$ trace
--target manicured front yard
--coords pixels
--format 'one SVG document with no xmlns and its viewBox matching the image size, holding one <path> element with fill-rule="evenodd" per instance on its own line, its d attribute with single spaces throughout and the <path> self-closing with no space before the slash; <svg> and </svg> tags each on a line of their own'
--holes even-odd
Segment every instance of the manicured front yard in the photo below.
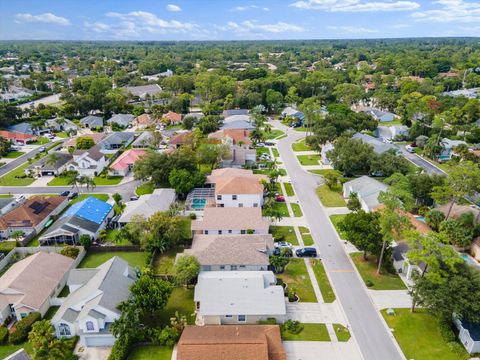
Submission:
<svg viewBox="0 0 480 360">
<path fill-rule="evenodd" d="M 25 169 L 30 165 L 27 161 L 26 163 L 14 169 L 6 174 L 0 178 L 0 186 L 27 186 L 33 183 L 36 180 L 32 177 L 25 177 Z"/>
<path fill-rule="evenodd" d="M 394 273 L 390 273 L 384 268 L 379 276 L 377 273 L 377 264 L 374 256 L 369 256 L 367 262 L 363 258 L 363 253 L 352 253 L 350 255 L 362 278 L 366 284 L 374 284 L 368 287 L 374 290 L 402 290 L 407 289 L 405 285 L 398 275 L 399 274 Z"/>
<path fill-rule="evenodd" d="M 344 326 L 340 324 L 332 324 L 336 335 L 339 342 L 344 342 L 348 341 L 351 337 L 351 335 L 348 329 Z"/>
<path fill-rule="evenodd" d="M 275 241 L 286 241 L 292 244 L 293 245 L 299 245 L 299 243 L 294 230 L 292 226 L 272 226 L 271 225 L 270 230 Z"/>
<path fill-rule="evenodd" d="M 128 360 L 170 360 L 172 356 L 173 349 L 165 346 L 153 345 L 143 346 L 136 347 L 128 357 Z"/>
<path fill-rule="evenodd" d="M 290 217 L 287 206 L 285 203 L 286 202 L 275 202 L 275 209 L 279 211 L 283 218 L 284 217 Z"/>
<path fill-rule="evenodd" d="M 19 151 L 10 151 L 4 156 L 2 157 L 7 158 L 8 158 L 12 159 L 17 158 L 25 154 L 25 152 Z"/>
<path fill-rule="evenodd" d="M 69 186 L 72 179 L 71 177 L 65 176 L 59 176 L 55 177 L 46 185 L 51 186 Z"/>
<path fill-rule="evenodd" d="M 51 141 L 48 138 L 44 137 L 38 137 L 36 141 L 28 143 L 31 145 L 43 145 L 48 143 Z"/>
<path fill-rule="evenodd" d="M 141 269 L 146 266 L 146 260 L 147 252 L 120 252 L 100 252 L 98 253 L 88 252 L 80 264 L 78 268 L 93 268 L 98 266 L 115 256 L 117 256 L 123 259 L 128 262 L 130 266 L 135 267 Z"/>
<path fill-rule="evenodd" d="M 139 196 L 153 193 L 153 192 L 155 188 L 154 184 L 150 182 L 147 182 L 142 184 L 136 188 L 135 193 Z"/>
<path fill-rule="evenodd" d="M 342 189 L 341 185 L 336 185 L 331 189 L 326 185 L 322 185 L 316 188 L 316 192 L 318 197 L 322 203 L 326 207 L 345 207 L 346 203 L 341 194 Z"/>
<path fill-rule="evenodd" d="M 283 131 L 276 129 L 274 129 L 268 132 L 265 132 L 265 139 L 269 140 L 274 139 L 285 134 Z"/>
<path fill-rule="evenodd" d="M 282 339 L 285 341 L 331 341 L 328 331 L 325 324 L 313 323 L 302 323 L 303 327 L 304 327 L 302 331 L 298 334 L 292 334 L 286 331 L 282 331 Z"/>
<path fill-rule="evenodd" d="M 346 215 L 344 214 L 336 214 L 334 215 L 330 215 L 330 219 L 336 230 L 341 239 L 343 239 L 345 238 L 345 234 L 339 229 L 338 224 L 344 219 Z"/>
<path fill-rule="evenodd" d="M 106 186 L 111 185 L 116 185 L 120 183 L 122 181 L 123 177 L 121 176 L 108 176 L 104 177 L 96 176 L 98 177 L 94 177 L 94 181 L 97 186 L 102 186 L 102 185 Z"/>
<path fill-rule="evenodd" d="M 305 227 L 301 226 L 299 228 L 302 238 L 303 242 L 305 246 L 310 246 L 314 244 L 313 238 L 311 234 L 309 229 Z"/>
<path fill-rule="evenodd" d="M 285 191 L 287 196 L 294 196 L 295 194 L 292 184 L 290 183 L 285 182 L 284 184 L 283 182 L 284 188 L 285 186 Z"/>
<path fill-rule="evenodd" d="M 292 147 L 293 151 L 298 152 L 307 151 L 311 151 L 312 149 L 310 146 L 305 144 L 305 139 L 303 139 L 299 141 L 292 144 Z"/>
<path fill-rule="evenodd" d="M 335 301 L 336 297 L 334 292 L 332 288 L 326 273 L 325 269 L 321 260 L 316 259 L 312 259 L 311 262 L 313 270 L 323 298 L 326 303 L 330 303 Z"/>
<path fill-rule="evenodd" d="M 467 352 L 455 352 L 444 339 L 441 334 L 439 321 L 436 317 L 429 314 L 424 309 L 417 309 L 415 313 L 411 313 L 410 309 L 395 309 L 395 315 L 390 315 L 386 314 L 386 309 L 381 311 L 384 318 L 390 328 L 393 329 L 393 333 L 403 352 L 407 359 L 435 360 L 439 359 L 446 360 L 464 360 L 468 358 Z M 459 343 L 456 343 L 459 349 L 464 349 Z"/>
<path fill-rule="evenodd" d="M 292 258 L 286 267 L 285 272 L 282 274 L 277 275 L 277 277 L 283 280 L 287 284 L 289 289 L 295 292 L 300 299 L 301 302 L 318 302 L 312 286 L 307 270 L 306 265 L 303 259 Z"/>
<path fill-rule="evenodd" d="M 290 205 L 291 205 L 294 216 L 295 217 L 299 217 L 303 216 L 303 214 L 300 205 L 295 203 L 291 203 Z"/>
<path fill-rule="evenodd" d="M 318 155 L 299 155 L 297 157 L 301 165 L 307 166 L 312 165 L 319 165 L 320 161 L 320 156 Z"/>
</svg>

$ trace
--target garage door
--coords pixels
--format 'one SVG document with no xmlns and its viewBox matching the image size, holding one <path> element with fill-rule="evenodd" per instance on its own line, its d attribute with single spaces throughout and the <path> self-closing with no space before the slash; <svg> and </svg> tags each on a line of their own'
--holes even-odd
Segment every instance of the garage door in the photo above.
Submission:
<svg viewBox="0 0 480 360">
<path fill-rule="evenodd" d="M 91 337 L 85 337 L 85 346 L 90 347 L 109 346 L 113 346 L 114 340 L 115 340 L 113 336 L 93 336 Z"/>
</svg>

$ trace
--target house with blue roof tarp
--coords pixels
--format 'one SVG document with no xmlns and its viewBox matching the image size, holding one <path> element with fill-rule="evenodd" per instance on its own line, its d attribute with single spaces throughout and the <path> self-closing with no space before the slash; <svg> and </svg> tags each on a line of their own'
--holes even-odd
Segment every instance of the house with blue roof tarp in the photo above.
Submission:
<svg viewBox="0 0 480 360">
<path fill-rule="evenodd" d="M 113 205 L 93 197 L 89 197 L 71 206 L 61 216 L 39 239 L 40 245 L 48 245 L 61 243 L 73 245 L 78 244 L 79 240 L 82 235 L 88 235 L 93 241 L 97 238 L 99 234 L 109 223 L 113 216 Z"/>
</svg>

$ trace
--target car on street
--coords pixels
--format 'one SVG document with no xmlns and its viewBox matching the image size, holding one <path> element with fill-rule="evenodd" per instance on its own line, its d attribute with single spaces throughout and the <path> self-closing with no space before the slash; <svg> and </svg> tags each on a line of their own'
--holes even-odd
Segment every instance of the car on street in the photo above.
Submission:
<svg viewBox="0 0 480 360">
<path fill-rule="evenodd" d="M 261 142 L 260 142 L 256 144 L 256 147 L 265 147 L 265 144 Z"/>
<path fill-rule="evenodd" d="M 405 147 L 406 151 L 410 153 L 414 153 L 415 151 L 415 149 L 410 145 L 406 145 Z"/>
<path fill-rule="evenodd" d="M 39 152 L 46 152 L 47 151 L 46 147 L 43 146 L 39 148 Z"/>
<path fill-rule="evenodd" d="M 69 196 L 70 192 L 71 191 L 65 190 L 67 191 L 63 191 L 58 195 L 62 196 L 66 196 L 65 197 Z"/>
<path fill-rule="evenodd" d="M 283 248 L 287 248 L 291 249 L 292 248 L 292 244 L 286 241 L 278 241 L 280 242 L 275 242 L 274 245 L 275 248 L 279 248 L 279 249 Z"/>
<path fill-rule="evenodd" d="M 317 252 L 316 248 L 310 247 L 304 247 L 306 248 L 297 249 L 295 252 L 298 258 L 299 257 L 317 257 Z"/>
<path fill-rule="evenodd" d="M 140 198 L 139 197 L 134 195 L 135 196 L 131 196 L 130 199 L 130 201 L 136 201 Z"/>
<path fill-rule="evenodd" d="M 77 197 L 78 195 L 78 193 L 76 192 L 72 192 L 68 195 L 68 199 L 72 200 L 73 199 Z"/>
</svg>

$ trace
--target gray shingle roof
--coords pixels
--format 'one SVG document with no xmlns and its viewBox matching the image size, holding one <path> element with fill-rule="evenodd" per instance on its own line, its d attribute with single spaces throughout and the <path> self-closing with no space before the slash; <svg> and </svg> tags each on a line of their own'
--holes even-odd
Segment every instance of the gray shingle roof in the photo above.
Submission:
<svg viewBox="0 0 480 360">
<path fill-rule="evenodd" d="M 80 122 L 85 126 L 87 126 L 91 128 L 99 127 L 103 127 L 103 121 L 102 117 L 89 115 L 81 119 Z"/>
<path fill-rule="evenodd" d="M 135 116 L 131 114 L 118 114 L 114 115 L 108 120 L 107 121 L 108 124 L 116 123 L 117 124 L 120 126 L 126 127 L 130 124 L 132 123 L 135 118 Z"/>
<path fill-rule="evenodd" d="M 357 133 L 352 136 L 352 139 L 359 140 L 372 146 L 374 151 L 378 154 L 381 154 L 390 150 L 398 151 L 398 149 L 395 145 L 391 144 L 385 143 L 369 135 L 360 133 Z"/>
<path fill-rule="evenodd" d="M 47 163 L 49 162 L 49 157 L 48 155 L 42 158 L 35 163 L 29 166 L 28 169 L 33 169 L 37 167 L 40 167 L 42 171 L 57 170 L 68 162 L 73 159 L 73 156 L 68 153 L 62 152 L 56 152 L 52 153 L 58 158 L 54 164 Z"/>
<path fill-rule="evenodd" d="M 98 145 L 102 146 L 107 145 L 111 145 L 115 144 L 119 145 L 123 144 L 128 143 L 132 140 L 134 136 L 134 132 L 114 132 L 99 142 Z"/>
</svg>

